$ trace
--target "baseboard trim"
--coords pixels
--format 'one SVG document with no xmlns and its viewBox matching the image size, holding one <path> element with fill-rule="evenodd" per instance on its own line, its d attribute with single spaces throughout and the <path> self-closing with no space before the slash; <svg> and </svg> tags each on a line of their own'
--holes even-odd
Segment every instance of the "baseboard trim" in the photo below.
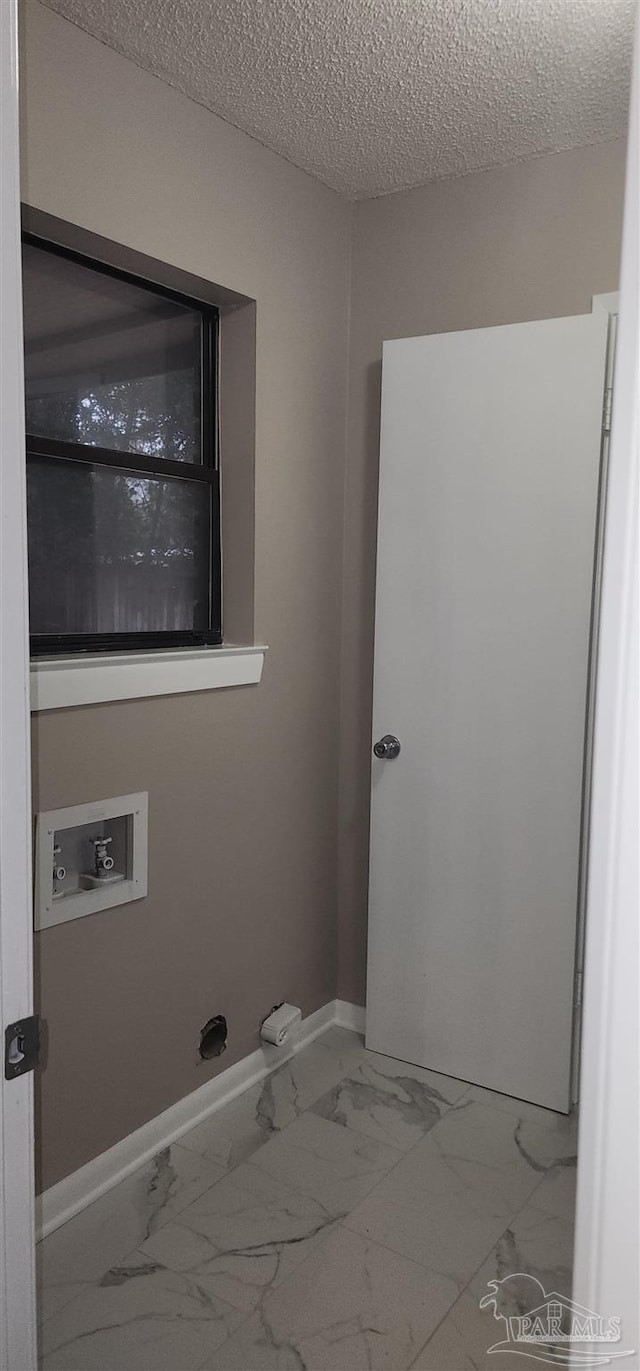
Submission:
<svg viewBox="0 0 640 1371">
<path fill-rule="evenodd" d="M 336 1000 L 334 1004 L 335 1008 L 335 1017 L 334 1021 L 336 1025 L 351 1029 L 364 1035 L 366 1023 L 366 1012 L 365 1007 L 342 1000 Z"/>
<path fill-rule="evenodd" d="M 335 1024 L 364 1033 L 365 1008 L 335 999 L 302 1020 L 294 1041 L 281 1048 L 265 1045 L 233 1065 L 195 1091 L 186 1096 L 103 1153 L 46 1191 L 36 1199 L 37 1241 L 46 1237 L 145 1163 L 163 1148 L 178 1140 L 191 1129 L 265 1077 Z"/>
</svg>

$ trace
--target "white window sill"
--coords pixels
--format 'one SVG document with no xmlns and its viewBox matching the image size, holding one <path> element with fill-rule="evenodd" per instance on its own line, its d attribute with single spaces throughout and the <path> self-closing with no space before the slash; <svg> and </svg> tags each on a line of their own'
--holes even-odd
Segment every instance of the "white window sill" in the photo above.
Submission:
<svg viewBox="0 0 640 1371">
<path fill-rule="evenodd" d="M 260 683 L 266 646 L 223 646 L 191 650 L 145 651 L 119 654 L 40 659 L 31 662 L 31 712 L 37 712 L 128 699 L 208 690 Z"/>
</svg>

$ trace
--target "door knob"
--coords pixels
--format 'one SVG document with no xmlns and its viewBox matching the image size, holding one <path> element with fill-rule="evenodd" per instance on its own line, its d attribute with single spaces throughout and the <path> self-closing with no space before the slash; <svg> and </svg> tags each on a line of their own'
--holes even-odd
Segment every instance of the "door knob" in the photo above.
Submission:
<svg viewBox="0 0 640 1371">
<path fill-rule="evenodd" d="M 401 745 L 398 739 L 392 735 L 386 735 L 374 745 L 373 750 L 375 756 L 380 759 L 391 760 L 395 758 L 399 755 L 401 749 Z"/>
</svg>

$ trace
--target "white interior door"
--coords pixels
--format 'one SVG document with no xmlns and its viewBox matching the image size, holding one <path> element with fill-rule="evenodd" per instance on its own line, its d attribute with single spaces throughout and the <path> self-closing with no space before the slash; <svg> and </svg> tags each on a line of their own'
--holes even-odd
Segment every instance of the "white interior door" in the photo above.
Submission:
<svg viewBox="0 0 640 1371">
<path fill-rule="evenodd" d="M 372 760 L 367 1046 L 378 1051 L 559 1110 L 569 1108 L 572 1023 L 585 709 L 607 327 L 604 313 L 389 342 L 384 347 L 374 695 L 374 741 L 395 734 L 402 748 L 396 759 Z"/>
<path fill-rule="evenodd" d="M 17 0 L 2 0 L 0 7 L 0 579 L 0 1018 L 2 1030 L 32 1015 L 31 812 L 29 766 L 28 651 L 24 429 L 23 347 L 21 297 L 18 111 Z M 33 1077 L 27 1074 L 7 1081 L 0 1071 L 0 1371 L 35 1371 L 36 1355 L 33 1118 Z"/>
</svg>

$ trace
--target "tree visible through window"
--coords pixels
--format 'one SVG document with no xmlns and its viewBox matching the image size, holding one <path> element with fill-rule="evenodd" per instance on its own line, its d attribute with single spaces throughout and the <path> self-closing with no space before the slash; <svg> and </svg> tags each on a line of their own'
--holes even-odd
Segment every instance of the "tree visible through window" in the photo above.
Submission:
<svg viewBox="0 0 640 1371">
<path fill-rule="evenodd" d="M 24 247 L 25 353 L 31 639 L 35 652 L 220 641 L 218 473 L 216 467 L 214 398 L 216 313 L 28 239 Z"/>
</svg>

